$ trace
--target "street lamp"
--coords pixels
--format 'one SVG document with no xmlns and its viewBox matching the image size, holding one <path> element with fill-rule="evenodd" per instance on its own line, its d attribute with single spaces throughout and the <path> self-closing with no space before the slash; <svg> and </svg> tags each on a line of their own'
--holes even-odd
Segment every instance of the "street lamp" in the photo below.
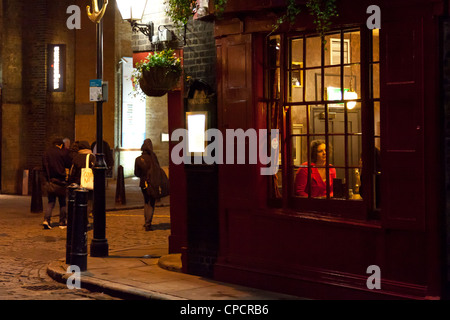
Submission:
<svg viewBox="0 0 450 320">
<path fill-rule="evenodd" d="M 106 223 L 105 200 L 105 175 L 107 167 L 103 151 L 103 103 L 104 97 L 96 101 L 96 109 L 97 113 L 96 122 L 97 131 L 96 136 L 96 144 L 97 152 L 95 155 L 96 161 L 93 169 L 94 177 L 94 190 L 93 205 L 94 221 L 93 239 L 90 248 L 90 255 L 94 257 L 99 257 L 108 256 L 108 243 L 105 235 Z M 92 0 L 92 7 L 87 6 L 87 11 L 89 19 L 96 24 L 97 56 L 97 79 L 103 80 L 103 23 L 102 18 L 106 10 L 108 0 Z"/>
<path fill-rule="evenodd" d="M 93 257 L 101 257 L 108 256 L 108 243 L 105 235 L 106 225 L 105 198 L 105 175 L 107 167 L 103 150 L 103 107 L 104 97 L 96 101 L 96 109 L 97 113 L 96 124 L 97 129 L 96 140 L 97 153 L 95 154 L 96 162 L 93 169 L 94 177 L 94 196 L 93 203 L 94 223 L 93 237 L 90 248 L 90 255 Z M 96 24 L 97 56 L 97 80 L 103 81 L 103 19 L 109 0 L 92 0 L 92 6 L 87 6 L 87 13 L 90 20 Z M 147 34 L 151 38 L 153 31 L 151 24 L 151 29 L 145 25 L 139 24 L 135 21 L 141 20 L 146 6 L 147 0 L 116 0 L 119 9 L 124 20 L 128 20 L 131 24 L 133 28 L 137 28 L 142 32 Z"/>
<path fill-rule="evenodd" d="M 136 22 L 142 20 L 146 6 L 148 0 L 116 0 L 117 6 L 121 14 L 123 20 L 127 20 L 131 25 L 133 31 L 139 31 L 146 35 L 149 39 L 151 43 L 154 29 L 153 23 L 149 22 L 146 24 Z"/>
</svg>

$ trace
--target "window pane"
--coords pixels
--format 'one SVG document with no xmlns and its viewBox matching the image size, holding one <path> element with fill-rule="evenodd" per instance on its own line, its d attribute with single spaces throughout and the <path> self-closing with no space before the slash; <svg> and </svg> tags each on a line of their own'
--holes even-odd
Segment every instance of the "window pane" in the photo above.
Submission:
<svg viewBox="0 0 450 320">
<path fill-rule="evenodd" d="M 310 108 L 310 124 L 309 133 L 312 134 L 325 134 L 325 106 L 323 105 L 311 105 Z"/>
<path fill-rule="evenodd" d="M 339 67 L 331 67 L 333 68 L 328 68 L 324 69 L 325 78 L 324 79 L 325 94 L 324 99 L 327 100 L 340 100 L 342 99 L 341 90 L 341 68 Z"/>
<path fill-rule="evenodd" d="M 271 36 L 269 40 L 268 51 L 268 66 L 269 68 L 278 67 L 280 66 L 280 37 L 279 35 L 275 36 Z"/>
<path fill-rule="evenodd" d="M 355 65 L 345 66 L 344 69 L 344 100 L 361 99 L 360 70 L 360 64 L 353 64 Z M 354 92 L 351 95 L 350 92 Z"/>
<path fill-rule="evenodd" d="M 373 61 L 379 61 L 379 30 L 377 29 L 373 29 L 372 32 L 372 55 Z"/>
<path fill-rule="evenodd" d="M 348 193 L 349 191 L 348 198 L 351 200 L 362 200 L 362 198 L 359 193 L 361 183 L 360 176 L 360 169 L 358 168 L 351 168 L 353 169 L 349 169 L 349 184 Z"/>
<path fill-rule="evenodd" d="M 305 67 L 309 68 L 312 67 L 317 67 L 321 65 L 321 41 L 320 37 L 310 37 L 306 38 L 306 63 Z"/>
<path fill-rule="evenodd" d="M 325 36 L 325 42 L 326 40 L 325 48 L 326 48 L 324 57 L 324 61 L 325 65 L 338 65 L 342 62 L 340 61 L 341 51 L 341 34 L 339 33 L 335 33 L 330 35 Z"/>
<path fill-rule="evenodd" d="M 376 137 L 380 137 L 381 133 L 380 122 L 380 102 L 376 101 L 374 103 L 374 129 L 375 135 Z M 375 147 L 376 145 L 379 149 L 380 145 L 376 143 L 375 143 Z M 375 142 L 379 142 L 379 140 L 375 140 Z"/>
<path fill-rule="evenodd" d="M 372 89 L 373 98 L 375 99 L 379 99 L 380 97 L 380 74 L 379 63 L 377 63 L 372 65 L 372 77 L 373 75 L 372 84 L 373 88 Z"/>
<path fill-rule="evenodd" d="M 337 167 L 344 167 L 345 165 L 345 135 L 332 135 L 330 136 L 329 137 L 329 146 L 328 150 L 329 163 Z"/>
<path fill-rule="evenodd" d="M 292 136 L 292 143 L 291 147 L 292 153 L 292 164 L 297 170 L 302 164 L 307 162 L 307 137 L 305 136 Z M 301 132 L 302 128 L 298 128 L 294 127 L 292 131 L 294 135 L 297 132 Z"/>
<path fill-rule="evenodd" d="M 361 120 L 361 103 L 359 102 L 353 103 L 348 101 L 347 106 L 347 133 L 362 133 Z M 353 106 L 354 103 L 354 108 Z"/>
<path fill-rule="evenodd" d="M 303 39 L 293 39 L 291 42 L 291 64 L 290 68 L 296 68 L 296 65 L 302 64 L 302 66 L 304 61 L 303 58 Z"/>
<path fill-rule="evenodd" d="M 302 134 L 306 133 L 307 121 L 307 107 L 305 106 L 292 106 L 291 108 L 291 112 L 292 134 Z"/>
<path fill-rule="evenodd" d="M 320 101 L 322 98 L 321 89 L 322 91 L 321 78 L 321 70 L 319 67 L 318 69 L 314 69 L 306 70 L 305 89 L 306 87 L 306 97 L 305 101 Z"/>
<path fill-rule="evenodd" d="M 335 168 L 336 173 L 336 177 L 333 179 L 332 184 L 332 195 L 331 193 L 332 198 L 341 199 L 345 199 L 346 195 L 346 184 L 345 169 L 339 168 Z"/>
<path fill-rule="evenodd" d="M 360 135 L 352 135 L 348 136 L 348 157 L 347 159 L 349 168 L 350 167 L 358 167 L 360 164 L 361 155 L 362 151 L 362 136 Z"/>
<path fill-rule="evenodd" d="M 344 41 L 343 39 L 344 47 L 344 64 L 349 63 L 359 63 L 360 61 L 360 32 L 358 31 L 355 31 L 351 32 L 345 32 L 344 35 Z"/>
<path fill-rule="evenodd" d="M 290 101 L 293 102 L 303 102 L 303 87 L 304 83 L 303 74 L 303 70 L 299 69 L 295 70 L 293 70 L 289 72 L 290 76 L 289 78 L 290 82 L 289 84 L 290 92 Z"/>
</svg>

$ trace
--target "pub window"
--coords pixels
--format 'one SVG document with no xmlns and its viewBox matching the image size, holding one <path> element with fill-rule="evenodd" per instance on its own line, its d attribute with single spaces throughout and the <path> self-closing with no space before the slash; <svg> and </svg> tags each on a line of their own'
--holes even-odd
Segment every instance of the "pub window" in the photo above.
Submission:
<svg viewBox="0 0 450 320">
<path fill-rule="evenodd" d="M 355 29 L 346 29 L 332 32 L 326 35 L 324 41 L 318 36 L 305 34 L 282 37 L 277 41 L 284 44 L 281 48 L 280 56 L 287 58 L 277 67 L 273 66 L 268 73 L 269 114 L 278 115 L 268 120 L 271 125 L 281 127 L 280 119 L 284 113 L 279 111 L 281 105 L 285 115 L 285 145 L 280 149 L 286 154 L 283 169 L 288 171 L 282 176 L 286 179 L 279 189 L 289 194 L 290 204 L 299 208 L 329 211 L 336 207 L 329 204 L 341 206 L 346 203 L 357 211 L 369 207 L 376 210 L 379 206 L 379 179 L 381 172 L 379 165 L 380 131 L 379 50 L 378 32 Z M 280 83 L 277 72 L 287 81 L 283 91 L 278 95 L 269 89 Z M 368 76 L 362 77 L 362 72 L 367 72 Z"/>
</svg>

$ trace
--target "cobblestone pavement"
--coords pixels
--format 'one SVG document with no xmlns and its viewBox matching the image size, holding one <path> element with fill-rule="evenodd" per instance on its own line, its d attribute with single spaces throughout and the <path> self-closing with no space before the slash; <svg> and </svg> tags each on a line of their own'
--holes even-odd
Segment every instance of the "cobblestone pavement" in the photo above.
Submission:
<svg viewBox="0 0 450 320">
<path fill-rule="evenodd" d="M 51 279 L 46 272 L 48 263 L 65 257 L 66 235 L 67 231 L 56 226 L 50 230 L 44 230 L 42 226 L 43 213 L 31 213 L 26 210 L 9 212 L 2 209 L 0 205 L 0 300 L 107 300 L 118 299 L 102 293 L 89 292 L 85 289 L 77 289 L 69 290 L 66 286 Z M 154 231 L 148 232 L 144 231 L 143 226 L 144 219 L 142 209 L 115 211 L 107 212 L 106 225 L 106 237 L 108 241 L 110 252 L 116 250 L 147 244 L 166 244 L 170 231 L 169 207 L 156 207 L 154 219 Z M 88 234 L 88 243 L 89 245 L 94 231 L 90 230 Z M 54 222 L 58 222 L 58 217 L 53 217 Z M 55 208 L 54 215 L 59 209 Z"/>
</svg>

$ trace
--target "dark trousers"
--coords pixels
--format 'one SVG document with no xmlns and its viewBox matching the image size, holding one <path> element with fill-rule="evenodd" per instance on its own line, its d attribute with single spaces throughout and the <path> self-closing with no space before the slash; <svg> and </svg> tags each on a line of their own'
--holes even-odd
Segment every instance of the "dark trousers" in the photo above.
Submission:
<svg viewBox="0 0 450 320">
<path fill-rule="evenodd" d="M 56 199 L 58 199 L 60 210 L 59 222 L 61 222 L 61 223 L 66 221 L 67 214 L 66 205 L 66 196 L 61 196 L 50 193 L 48 195 L 48 204 L 45 212 L 44 219 L 49 222 L 50 222 L 52 216 L 52 212 L 56 204 Z"/>
<path fill-rule="evenodd" d="M 146 189 L 142 188 L 141 189 L 141 190 L 143 194 L 145 203 L 144 206 L 144 214 L 145 222 L 144 227 L 151 227 L 153 215 L 154 214 L 156 199 L 152 197 L 148 194 Z"/>
</svg>

